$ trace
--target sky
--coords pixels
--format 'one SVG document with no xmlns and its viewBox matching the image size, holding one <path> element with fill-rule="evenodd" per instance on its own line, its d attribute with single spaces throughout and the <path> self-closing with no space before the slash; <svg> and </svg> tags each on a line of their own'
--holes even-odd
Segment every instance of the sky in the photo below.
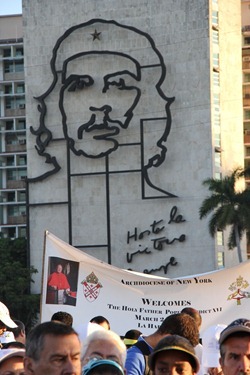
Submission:
<svg viewBox="0 0 250 375">
<path fill-rule="evenodd" d="M 0 15 L 21 14 L 22 12 L 22 0 L 0 0 Z"/>
</svg>

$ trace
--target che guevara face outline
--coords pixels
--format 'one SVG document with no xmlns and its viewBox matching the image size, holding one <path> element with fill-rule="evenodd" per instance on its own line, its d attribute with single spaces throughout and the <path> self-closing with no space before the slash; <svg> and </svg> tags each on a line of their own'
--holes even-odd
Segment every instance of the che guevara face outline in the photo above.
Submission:
<svg viewBox="0 0 250 375">
<path fill-rule="evenodd" d="M 91 158 L 98 158 L 106 156 L 117 149 L 119 145 L 117 137 L 123 129 L 127 129 L 134 114 L 133 112 L 139 101 L 141 96 L 141 89 L 135 85 L 141 80 L 141 72 L 139 63 L 134 59 L 127 55 L 121 53 L 109 52 L 102 53 L 95 51 L 79 53 L 67 59 L 63 64 L 62 83 L 59 98 L 59 107 L 62 117 L 62 123 L 64 135 L 68 142 L 70 148 L 77 156 L 82 155 Z M 125 69 L 114 70 L 112 66 L 112 62 L 114 58 L 119 59 Z M 91 142 L 81 142 L 87 135 Z M 97 65 L 102 63 L 101 76 Z M 86 96 L 89 103 L 86 109 L 85 100 Z"/>
<path fill-rule="evenodd" d="M 126 113 L 127 121 L 121 124 L 110 122 L 110 127 L 114 127 L 112 137 L 110 134 L 102 139 L 102 135 L 95 142 L 101 146 L 100 140 L 108 146 L 95 153 L 89 150 L 85 151 L 79 146 L 80 141 L 84 142 L 86 136 L 92 134 L 85 132 L 92 127 L 87 125 L 83 127 L 71 137 L 69 130 L 70 120 L 67 109 L 65 112 L 63 97 L 64 96 L 62 86 L 66 84 L 67 74 L 69 63 L 81 55 L 93 53 L 102 54 L 111 54 L 130 59 L 134 64 L 135 70 L 131 78 L 143 88 L 143 81 L 149 84 L 141 78 L 141 72 L 153 73 L 150 87 L 155 94 L 151 95 L 150 108 L 144 116 L 137 122 L 143 135 L 143 127 L 145 120 L 153 123 L 158 120 L 157 111 L 153 106 L 163 99 L 163 107 L 166 115 L 159 117 L 161 121 L 165 119 L 165 126 L 157 141 L 155 154 L 145 155 L 143 162 L 142 174 L 147 184 L 160 191 L 167 196 L 175 196 L 156 187 L 149 181 L 148 172 L 151 168 L 160 166 L 165 161 L 167 150 L 166 144 L 171 128 L 172 120 L 170 106 L 176 98 L 166 96 L 162 89 L 162 85 L 166 77 L 166 66 L 162 55 L 151 36 L 147 33 L 135 27 L 121 24 L 117 21 L 94 18 L 86 22 L 72 26 L 61 35 L 54 46 L 50 63 L 52 78 L 50 86 L 39 96 L 35 97 L 38 103 L 39 119 L 39 127 L 30 126 L 30 131 L 36 138 L 35 147 L 39 155 L 45 158 L 45 163 L 51 167 L 43 174 L 28 180 L 34 182 L 42 180 L 58 172 L 62 166 L 61 161 L 49 147 L 55 136 L 50 129 L 50 115 L 51 111 L 48 106 L 50 96 L 54 91 L 60 94 L 60 111 L 62 132 L 66 135 L 68 148 L 78 156 L 82 155 L 91 158 L 100 158 L 111 153 L 117 149 L 119 134 L 115 134 L 122 131 L 131 123 L 132 117 L 134 126 L 136 118 L 133 112 L 137 105 L 143 101 L 144 90 L 134 97 L 134 105 L 129 106 Z M 96 42 L 92 33 L 95 28 L 101 35 L 101 39 Z M 132 39 L 134 46 L 146 46 L 146 48 L 139 49 L 131 47 Z M 108 115 L 112 119 L 109 106 L 106 112 L 106 119 Z M 82 85 L 81 80 L 76 80 L 75 85 Z M 117 90 L 121 94 L 128 90 Z M 119 39 L 123 33 L 125 38 Z M 133 89 L 137 84 L 132 84 Z M 153 115 L 148 117 L 148 112 Z M 112 107 L 112 112 L 116 108 Z"/>
</svg>

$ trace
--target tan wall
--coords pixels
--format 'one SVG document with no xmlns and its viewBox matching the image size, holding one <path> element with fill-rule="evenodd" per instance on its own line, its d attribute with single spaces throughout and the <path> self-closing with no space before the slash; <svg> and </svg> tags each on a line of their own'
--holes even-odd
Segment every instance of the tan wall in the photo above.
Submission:
<svg viewBox="0 0 250 375">
<path fill-rule="evenodd" d="M 13 15 L 11 16 L 4 16 L 0 17 L 0 40 L 11 39 L 18 39 L 23 37 L 22 19 L 22 15 Z"/>
<path fill-rule="evenodd" d="M 250 25 L 250 1 L 248 0 L 247 1 L 243 0 L 241 3 L 242 15 L 241 13 L 242 26 Z"/>
</svg>

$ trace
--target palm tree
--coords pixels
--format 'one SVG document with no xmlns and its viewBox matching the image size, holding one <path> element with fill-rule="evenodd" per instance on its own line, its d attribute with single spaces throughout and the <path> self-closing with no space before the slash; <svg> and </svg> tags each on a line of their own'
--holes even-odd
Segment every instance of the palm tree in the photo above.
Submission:
<svg viewBox="0 0 250 375">
<path fill-rule="evenodd" d="M 246 189 L 242 191 L 238 192 L 235 187 L 237 181 L 241 178 L 249 174 L 249 169 L 244 170 L 238 167 L 229 175 L 221 179 L 209 178 L 203 181 L 203 185 L 208 186 L 209 191 L 211 191 L 212 195 L 206 198 L 203 202 L 199 210 L 200 219 L 202 219 L 212 212 L 212 215 L 209 222 L 209 232 L 214 237 L 218 229 L 223 231 L 226 227 L 231 226 L 231 229 L 228 241 L 228 248 L 230 249 L 237 248 L 239 262 L 242 262 L 242 255 L 240 241 L 245 231 L 250 240 L 250 190 Z"/>
</svg>

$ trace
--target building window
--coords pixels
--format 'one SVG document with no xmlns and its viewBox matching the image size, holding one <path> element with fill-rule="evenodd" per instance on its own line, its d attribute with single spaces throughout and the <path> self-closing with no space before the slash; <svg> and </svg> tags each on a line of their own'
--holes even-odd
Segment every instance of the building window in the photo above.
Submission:
<svg viewBox="0 0 250 375">
<path fill-rule="evenodd" d="M 250 45 L 250 37 L 244 37 L 244 46 L 246 46 Z"/>
<path fill-rule="evenodd" d="M 250 156 L 250 147 L 248 146 L 245 147 L 246 155 L 247 157 Z"/>
<path fill-rule="evenodd" d="M 16 98 L 16 108 L 23 109 L 25 108 L 25 101 L 24 97 L 19 97 L 21 98 Z"/>
<path fill-rule="evenodd" d="M 213 85 L 215 86 L 219 86 L 220 84 L 219 74 L 218 72 L 214 72 L 213 70 Z"/>
<path fill-rule="evenodd" d="M 219 44 L 219 32 L 216 30 L 212 30 L 212 42 L 217 45 Z"/>
<path fill-rule="evenodd" d="M 26 124 L 25 119 L 21 119 L 23 120 L 18 120 L 16 125 L 16 129 L 18 130 L 22 130 L 26 129 Z"/>
<path fill-rule="evenodd" d="M 16 233 L 15 228 L 9 228 L 8 237 L 12 239 L 15 239 L 16 237 Z"/>
<path fill-rule="evenodd" d="M 25 92 L 25 88 L 24 84 L 17 84 L 16 89 L 16 93 L 21 94 Z"/>
<path fill-rule="evenodd" d="M 26 178 L 27 176 L 27 170 L 25 169 L 21 170 L 18 171 L 19 178 L 17 178 L 22 180 Z"/>
<path fill-rule="evenodd" d="M 250 81 L 250 73 L 244 73 L 243 76 L 243 82 L 245 83 L 249 83 Z"/>
<path fill-rule="evenodd" d="M 221 252 L 221 251 L 217 253 L 217 264 L 219 269 L 222 268 L 224 268 L 225 267 L 224 262 L 224 252 Z"/>
<path fill-rule="evenodd" d="M 18 216 L 18 208 L 16 206 L 10 205 L 12 206 L 8 206 L 8 216 Z"/>
<path fill-rule="evenodd" d="M 4 61 L 4 72 L 6 73 L 10 73 L 14 71 L 13 62 L 6 61 L 5 63 Z"/>
<path fill-rule="evenodd" d="M 3 56 L 6 57 L 10 57 L 11 55 L 11 50 L 9 47 L 8 49 L 4 49 L 3 52 Z"/>
<path fill-rule="evenodd" d="M 246 85 L 244 86 L 243 87 L 243 98 L 245 99 L 249 99 L 250 97 L 250 85 Z"/>
<path fill-rule="evenodd" d="M 15 109 L 15 99 L 12 97 L 6 97 L 5 100 L 5 108 L 8 109 Z"/>
<path fill-rule="evenodd" d="M 5 73 L 22 72 L 24 71 L 24 65 L 23 60 L 19 60 L 21 61 L 8 61 L 4 62 L 4 71 Z"/>
<path fill-rule="evenodd" d="M 20 156 L 19 159 L 19 165 L 26 165 L 27 161 L 26 163 L 26 156 Z"/>
<path fill-rule="evenodd" d="M 19 215 L 26 215 L 26 207 L 24 206 L 19 206 Z"/>
<path fill-rule="evenodd" d="M 18 57 L 19 56 L 23 56 L 23 48 L 21 47 L 17 47 L 16 50 L 15 56 Z"/>
<path fill-rule="evenodd" d="M 10 181 L 16 180 L 16 170 L 7 170 L 7 179 Z"/>
<path fill-rule="evenodd" d="M 7 94 L 12 94 L 12 85 L 11 84 L 9 85 L 5 85 L 4 89 L 4 93 Z"/>
<path fill-rule="evenodd" d="M 217 53 L 213 53 L 213 67 L 218 68 L 219 66 L 219 54 Z"/>
<path fill-rule="evenodd" d="M 23 72 L 24 70 L 24 65 L 23 61 L 18 61 L 16 62 L 15 63 L 15 72 Z"/>
<path fill-rule="evenodd" d="M 218 11 L 213 10 L 212 13 L 212 24 L 214 25 L 218 25 Z"/>
<path fill-rule="evenodd" d="M 14 128 L 14 121 L 13 120 L 9 120 L 7 121 L 6 122 L 6 130 L 13 130 Z"/>
<path fill-rule="evenodd" d="M 14 166 L 14 156 L 9 156 L 11 157 L 7 157 L 6 161 L 7 159 L 7 166 Z"/>
<path fill-rule="evenodd" d="M 15 134 L 7 134 L 6 137 L 6 144 L 9 145 L 14 145 L 18 144 L 18 140 Z"/>
<path fill-rule="evenodd" d="M 213 101 L 214 105 L 219 105 L 220 103 L 220 98 L 219 94 L 213 94 Z"/>
<path fill-rule="evenodd" d="M 250 67 L 250 56 L 248 55 L 244 55 L 242 61 L 242 68 L 245 69 L 249 69 Z"/>
<path fill-rule="evenodd" d="M 24 192 L 20 192 L 19 195 L 19 201 L 25 202 L 26 200 L 26 193 Z"/>
<path fill-rule="evenodd" d="M 26 228 L 20 228 L 19 237 L 26 238 Z"/>
<path fill-rule="evenodd" d="M 215 146 L 220 147 L 221 147 L 221 137 L 220 133 L 215 133 L 214 138 L 214 142 Z"/>
<path fill-rule="evenodd" d="M 217 245 L 219 246 L 223 246 L 224 244 L 224 240 L 223 231 L 219 230 L 217 230 Z"/>
<path fill-rule="evenodd" d="M 215 155 L 215 166 L 220 168 L 221 166 L 221 154 L 218 152 L 216 152 Z"/>
<path fill-rule="evenodd" d="M 244 120 L 250 120 L 250 110 L 249 109 L 245 109 L 244 112 Z"/>
<path fill-rule="evenodd" d="M 8 193 L 8 199 L 7 197 L 8 201 L 9 202 L 15 202 L 15 192 L 10 192 L 12 193 Z"/>
</svg>

